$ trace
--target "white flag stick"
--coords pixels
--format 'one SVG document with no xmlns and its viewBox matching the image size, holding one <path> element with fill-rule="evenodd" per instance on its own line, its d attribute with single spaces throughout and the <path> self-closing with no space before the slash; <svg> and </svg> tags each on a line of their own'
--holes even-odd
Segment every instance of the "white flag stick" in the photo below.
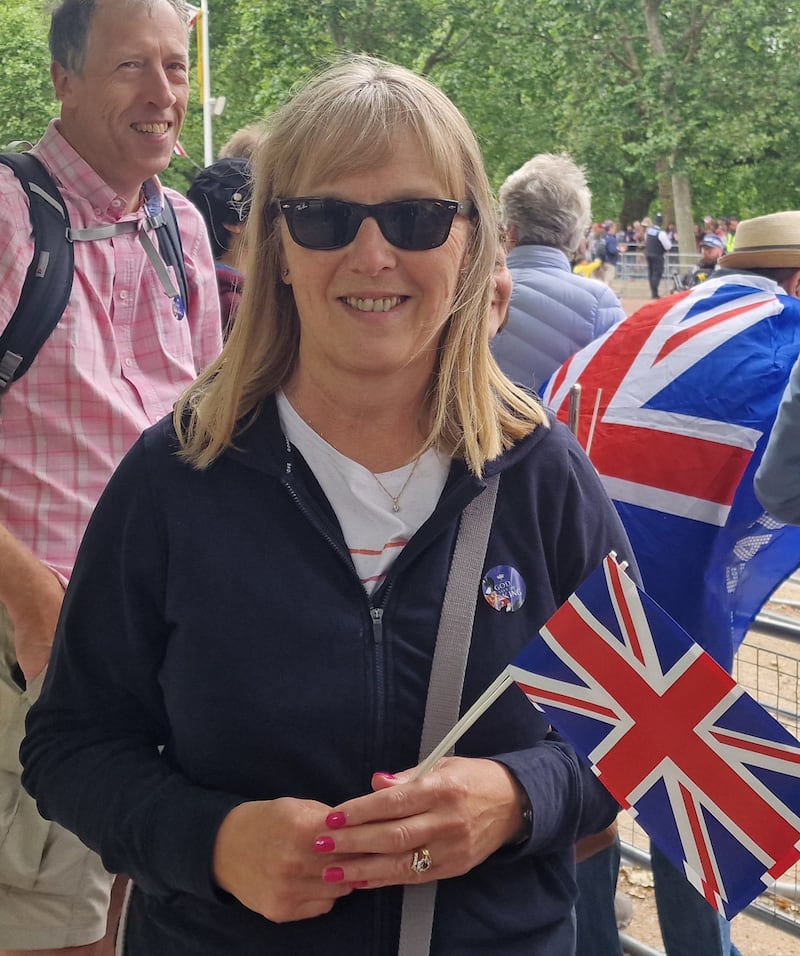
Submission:
<svg viewBox="0 0 800 956">
<path fill-rule="evenodd" d="M 411 780 L 416 780 L 427 772 L 442 757 L 446 754 L 472 725 L 494 702 L 507 688 L 514 681 L 506 668 L 463 715 L 439 744 L 417 767 Z"/>
<path fill-rule="evenodd" d="M 589 429 L 585 451 L 588 457 L 590 457 L 591 448 L 593 440 L 595 428 L 597 420 L 602 393 L 602 389 L 597 389 L 596 398 Z"/>
</svg>

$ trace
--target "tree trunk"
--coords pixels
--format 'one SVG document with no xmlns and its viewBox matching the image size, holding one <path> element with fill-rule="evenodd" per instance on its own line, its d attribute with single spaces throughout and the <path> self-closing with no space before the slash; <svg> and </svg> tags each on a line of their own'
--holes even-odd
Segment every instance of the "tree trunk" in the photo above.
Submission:
<svg viewBox="0 0 800 956">
<path fill-rule="evenodd" d="M 676 224 L 679 241 L 679 252 L 682 257 L 686 257 L 681 264 L 681 271 L 684 271 L 684 264 L 697 255 L 695 239 L 689 176 L 684 173 L 673 172 L 672 179 L 673 196 L 675 204 Z"/>
<path fill-rule="evenodd" d="M 667 228 L 668 224 L 675 221 L 675 212 L 674 208 L 675 202 L 673 194 L 672 169 L 670 162 L 666 157 L 660 157 L 656 162 L 656 170 L 658 182 L 658 193 L 660 201 L 664 228 Z"/>
<path fill-rule="evenodd" d="M 689 257 L 696 255 L 693 228 L 690 185 L 688 175 L 675 170 L 680 156 L 673 150 L 663 164 L 657 163 L 660 188 L 667 178 L 661 175 L 663 171 L 668 171 L 668 182 L 671 189 L 674 208 L 674 217 L 679 239 L 679 255 Z M 660 15 L 662 0 L 642 0 L 642 8 L 646 25 L 648 40 L 654 56 L 664 64 L 661 82 L 663 118 L 667 129 L 676 129 L 680 121 L 681 114 L 675 99 L 674 79 L 671 69 L 667 67 L 666 50 L 661 30 Z M 665 226 L 669 222 L 665 207 Z M 688 260 L 680 263 L 681 271 Z"/>
</svg>

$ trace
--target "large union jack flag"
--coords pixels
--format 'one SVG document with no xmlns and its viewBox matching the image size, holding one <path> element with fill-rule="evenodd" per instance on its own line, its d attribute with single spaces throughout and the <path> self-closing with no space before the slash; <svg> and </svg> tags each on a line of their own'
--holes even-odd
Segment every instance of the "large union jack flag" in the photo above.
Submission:
<svg viewBox="0 0 800 956">
<path fill-rule="evenodd" d="M 545 712 L 559 731 L 592 765 L 601 781 L 623 806 L 630 809 L 649 836 L 706 899 L 730 920 L 800 858 L 800 743 L 786 731 L 625 574 L 611 554 L 549 620 L 507 671 L 531 701 Z"/>
<path fill-rule="evenodd" d="M 645 590 L 728 670 L 741 640 L 767 597 L 800 563 L 800 529 L 787 528 L 764 513 L 753 493 L 752 481 L 792 367 L 800 352 L 800 300 L 774 294 L 775 285 L 756 278 L 734 275 L 709 280 L 691 291 L 653 302 L 577 353 L 555 373 L 542 394 L 563 421 L 568 421 L 570 388 L 582 386 L 576 432 L 619 512 L 637 558 Z"/>
</svg>

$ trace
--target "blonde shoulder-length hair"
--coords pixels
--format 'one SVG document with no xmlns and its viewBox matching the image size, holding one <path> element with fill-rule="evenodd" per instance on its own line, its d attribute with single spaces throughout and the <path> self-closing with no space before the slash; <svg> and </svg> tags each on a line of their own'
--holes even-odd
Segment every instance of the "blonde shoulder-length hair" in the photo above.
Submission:
<svg viewBox="0 0 800 956">
<path fill-rule="evenodd" d="M 470 199 L 475 208 L 460 281 L 439 345 L 439 358 L 429 389 L 430 430 L 426 447 L 436 446 L 465 461 L 474 474 L 481 475 L 485 464 L 548 419 L 536 399 L 504 378 L 489 352 L 488 321 L 498 237 L 497 212 L 475 137 L 463 116 L 441 90 L 426 79 L 402 67 L 364 56 L 347 56 L 312 78 L 289 102 L 267 119 L 265 139 L 253 158 L 253 199 L 247 226 L 248 247 L 244 288 L 233 329 L 218 360 L 206 369 L 178 401 L 173 415 L 183 457 L 197 468 L 207 467 L 233 442 L 263 401 L 288 383 L 298 358 L 300 323 L 291 287 L 282 281 L 281 237 L 273 206 L 275 199 L 295 196 L 300 183 L 368 169 L 387 159 L 398 137 L 413 137 L 441 182 L 445 198 Z"/>
</svg>

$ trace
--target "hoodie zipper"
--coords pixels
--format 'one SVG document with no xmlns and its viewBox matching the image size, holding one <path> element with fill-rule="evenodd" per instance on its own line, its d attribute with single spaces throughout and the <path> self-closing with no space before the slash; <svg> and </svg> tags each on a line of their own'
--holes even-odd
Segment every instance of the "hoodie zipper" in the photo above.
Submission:
<svg viewBox="0 0 800 956">
<path fill-rule="evenodd" d="M 382 589 L 382 602 L 377 605 L 372 603 L 358 578 L 348 552 L 343 551 L 339 543 L 330 535 L 309 510 L 291 485 L 292 463 L 287 460 L 285 473 L 282 482 L 298 508 L 303 515 L 351 571 L 360 593 L 364 596 L 370 621 L 372 642 L 373 692 L 374 722 L 371 735 L 373 742 L 373 766 L 377 767 L 380 763 L 385 741 L 386 707 L 387 692 L 386 687 L 386 653 L 383 629 L 383 619 L 386 600 L 391 590 L 391 584 L 387 585 L 385 580 Z"/>
</svg>

